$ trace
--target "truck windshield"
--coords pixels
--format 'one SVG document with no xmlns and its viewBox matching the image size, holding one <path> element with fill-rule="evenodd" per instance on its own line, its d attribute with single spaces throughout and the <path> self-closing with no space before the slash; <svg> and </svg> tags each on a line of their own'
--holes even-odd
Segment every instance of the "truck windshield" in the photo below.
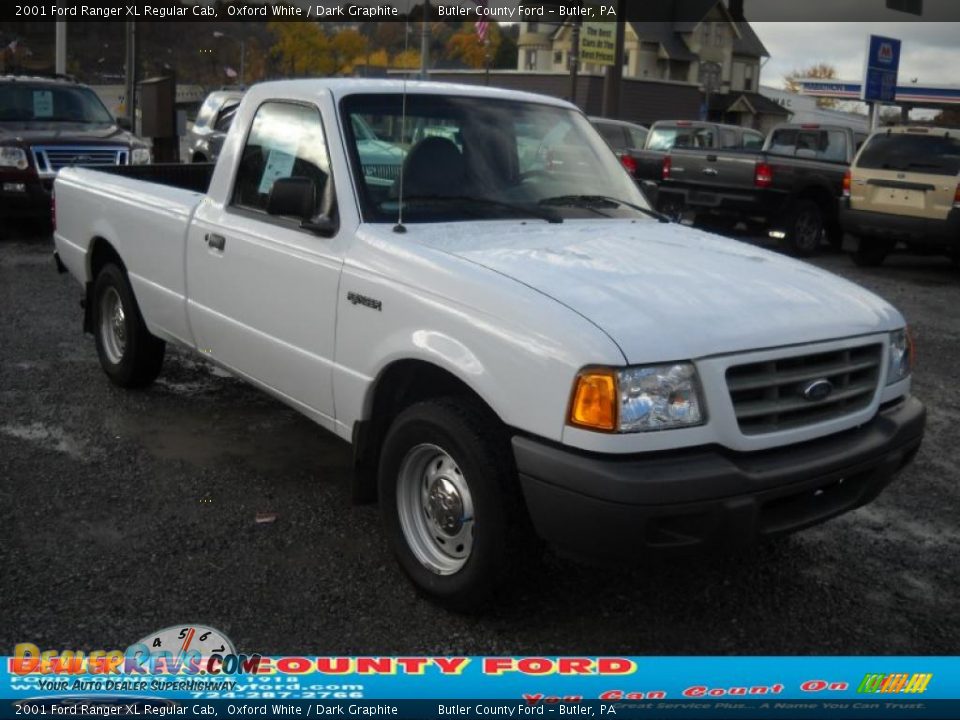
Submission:
<svg viewBox="0 0 960 720">
<path fill-rule="evenodd" d="M 84 87 L 43 84 L 33 85 L 13 82 L 0 84 L 0 122 L 34 123 L 57 122 L 88 124 L 113 124 L 113 118 L 93 91 Z"/>
<path fill-rule="evenodd" d="M 429 94 L 409 94 L 406 99 L 406 118 L 401 94 L 350 95 L 341 102 L 348 145 L 366 222 L 397 222 L 402 178 L 404 222 L 428 222 L 498 219 L 520 217 L 559 221 L 566 217 L 645 217 L 650 209 L 639 189 L 584 116 L 569 109 L 544 104 L 479 97 L 463 97 Z"/>
</svg>

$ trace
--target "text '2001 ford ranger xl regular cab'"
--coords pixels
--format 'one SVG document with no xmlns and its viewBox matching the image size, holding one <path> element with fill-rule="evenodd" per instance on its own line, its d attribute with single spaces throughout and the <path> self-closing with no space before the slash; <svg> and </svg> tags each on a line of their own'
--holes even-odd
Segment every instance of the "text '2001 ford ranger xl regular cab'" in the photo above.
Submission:
<svg viewBox="0 0 960 720">
<path fill-rule="evenodd" d="M 62 170 L 56 182 L 56 248 L 63 265 L 87 287 L 86 320 L 107 375 L 120 386 L 145 386 L 160 372 L 166 342 L 187 346 L 272 394 L 355 445 L 357 499 L 380 501 L 387 535 L 405 572 L 428 595 L 457 607 L 477 603 L 523 552 L 528 530 L 573 553 L 637 556 L 652 548 L 689 547 L 795 531 L 872 500 L 920 447 L 926 413 L 910 392 L 911 344 L 903 318 L 892 306 L 856 285 L 789 258 L 672 223 L 650 212 L 638 188 L 582 113 L 568 103 L 541 96 L 476 87 L 398 81 L 308 80 L 257 84 L 243 99 L 209 183 L 205 166 Z M 356 117 L 403 156 L 400 173 L 367 160 L 356 134 Z M 563 146 L 542 148 L 548 137 L 563 137 Z"/>
</svg>

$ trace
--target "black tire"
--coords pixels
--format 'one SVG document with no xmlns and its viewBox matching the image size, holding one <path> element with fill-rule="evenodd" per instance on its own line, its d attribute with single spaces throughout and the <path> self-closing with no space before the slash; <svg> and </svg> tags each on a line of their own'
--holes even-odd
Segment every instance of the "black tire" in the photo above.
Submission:
<svg viewBox="0 0 960 720">
<path fill-rule="evenodd" d="M 859 237 L 857 240 L 857 245 L 852 257 L 855 264 L 862 267 L 877 267 L 883 264 L 888 255 L 894 250 L 896 243 L 890 240 L 878 238 L 864 237 Z"/>
<path fill-rule="evenodd" d="M 839 253 L 843 251 L 843 242 L 845 234 L 842 228 L 837 222 L 833 224 L 828 224 L 826 231 L 826 237 L 832 251 Z"/>
<path fill-rule="evenodd" d="M 463 613 L 484 607 L 492 595 L 517 568 L 517 560 L 536 546 L 523 507 L 508 439 L 496 418 L 478 403 L 466 398 L 443 398 L 415 404 L 401 412 L 393 422 L 384 440 L 378 472 L 380 507 L 387 538 L 402 568 L 419 591 L 438 603 Z M 426 474 L 437 458 L 425 461 L 422 472 L 415 472 L 412 486 L 407 486 L 401 475 L 417 453 L 430 453 L 439 448 L 454 461 L 461 482 L 466 484 L 473 511 L 470 519 L 460 512 L 462 522 L 470 521 L 471 547 L 464 563 L 457 569 L 433 569 L 420 559 L 408 532 L 417 535 L 407 514 L 408 531 L 404 530 L 402 490 L 406 487 L 429 488 Z M 429 538 L 421 535 L 421 542 L 438 549 L 446 536 L 429 525 L 429 516 L 421 507 L 428 501 L 422 499 L 419 506 L 414 500 L 411 507 L 420 507 L 420 517 Z"/>
<path fill-rule="evenodd" d="M 668 194 L 659 194 L 657 201 L 657 210 L 672 221 L 678 223 L 682 221 L 685 211 L 685 205 L 683 201 L 672 195 Z"/>
<path fill-rule="evenodd" d="M 165 342 L 150 334 L 144 322 L 125 271 L 115 264 L 109 263 L 102 268 L 96 277 L 91 300 L 93 304 L 91 310 L 97 351 L 102 368 L 113 383 L 124 388 L 135 388 L 147 386 L 154 381 L 161 369 L 165 351 Z M 118 300 L 121 314 L 110 311 Z M 111 338 L 112 328 L 119 328 L 118 332 Z"/>
<path fill-rule="evenodd" d="M 808 199 L 800 199 L 795 202 L 786 224 L 786 235 L 783 242 L 787 251 L 791 254 L 798 257 L 810 257 L 818 252 L 826 231 L 822 209 L 816 202 Z"/>
</svg>

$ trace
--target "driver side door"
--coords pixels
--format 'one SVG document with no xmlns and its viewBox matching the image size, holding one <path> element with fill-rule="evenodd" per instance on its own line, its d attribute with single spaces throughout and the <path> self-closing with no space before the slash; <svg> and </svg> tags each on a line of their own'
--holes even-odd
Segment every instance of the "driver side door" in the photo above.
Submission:
<svg viewBox="0 0 960 720">
<path fill-rule="evenodd" d="M 257 109 L 242 152 L 229 200 L 224 206 L 206 199 L 197 210 L 187 241 L 188 317 L 200 352 L 267 389 L 329 428 L 333 426 L 332 372 L 337 288 L 343 259 L 335 230 L 333 237 L 322 237 L 301 227 L 302 218 L 271 215 L 266 210 L 274 182 L 281 177 L 306 177 L 314 182 L 318 199 L 333 180 L 321 112 L 316 106 L 290 101 L 267 101 Z"/>
</svg>

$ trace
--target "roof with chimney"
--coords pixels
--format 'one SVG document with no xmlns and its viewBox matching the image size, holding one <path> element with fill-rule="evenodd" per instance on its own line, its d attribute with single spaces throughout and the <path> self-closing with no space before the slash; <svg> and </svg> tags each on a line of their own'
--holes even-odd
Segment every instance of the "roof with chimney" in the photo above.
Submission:
<svg viewBox="0 0 960 720">
<path fill-rule="evenodd" d="M 629 23 L 640 40 L 660 43 L 666 55 L 673 60 L 695 61 L 697 57 L 687 46 L 682 36 L 694 32 L 713 10 L 717 9 L 736 29 L 733 47 L 734 54 L 755 57 L 770 57 L 768 52 L 748 22 L 742 18 L 742 2 L 730 7 L 722 0 L 646 0 L 631 9 L 631 16 L 639 18 Z"/>
</svg>

